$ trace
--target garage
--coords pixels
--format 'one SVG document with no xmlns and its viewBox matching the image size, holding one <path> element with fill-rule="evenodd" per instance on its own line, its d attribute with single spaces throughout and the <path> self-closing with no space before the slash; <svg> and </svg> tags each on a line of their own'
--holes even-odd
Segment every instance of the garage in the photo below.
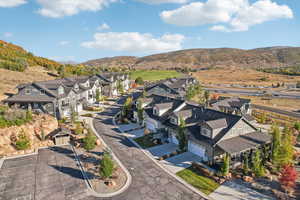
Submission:
<svg viewBox="0 0 300 200">
<path fill-rule="evenodd" d="M 82 112 L 83 108 L 82 104 L 78 104 L 77 107 L 77 112 Z"/>
<path fill-rule="evenodd" d="M 206 160 L 207 159 L 205 153 L 205 148 L 191 141 L 189 141 L 188 144 L 188 151 L 197 155 L 203 158 L 203 160 Z"/>
<path fill-rule="evenodd" d="M 152 121 L 154 120 L 149 120 L 149 118 L 146 122 L 146 128 L 151 131 L 154 132 L 155 132 L 157 128 L 155 122 Z"/>
<path fill-rule="evenodd" d="M 178 145 L 179 143 L 176 137 L 177 136 L 172 135 L 171 137 L 171 141 L 169 141 L 175 144 Z"/>
</svg>

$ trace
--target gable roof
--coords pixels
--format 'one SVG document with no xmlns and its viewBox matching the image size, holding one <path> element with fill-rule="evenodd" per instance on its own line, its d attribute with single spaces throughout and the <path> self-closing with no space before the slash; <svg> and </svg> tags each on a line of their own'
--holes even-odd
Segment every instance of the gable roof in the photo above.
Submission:
<svg viewBox="0 0 300 200">
<path fill-rule="evenodd" d="M 214 129 L 226 128 L 228 126 L 226 118 L 222 118 L 220 119 L 212 120 L 204 122 L 211 128 Z"/>
</svg>

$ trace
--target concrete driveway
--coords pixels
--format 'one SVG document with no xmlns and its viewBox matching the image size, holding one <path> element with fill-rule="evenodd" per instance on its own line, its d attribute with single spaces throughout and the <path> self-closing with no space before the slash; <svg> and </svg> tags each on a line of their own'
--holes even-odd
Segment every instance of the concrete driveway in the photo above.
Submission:
<svg viewBox="0 0 300 200">
<path fill-rule="evenodd" d="M 274 199 L 270 197 L 260 193 L 247 187 L 236 183 L 231 181 L 227 181 L 218 188 L 212 193 L 209 196 L 216 200 L 263 200 L 272 200 Z"/>
<path fill-rule="evenodd" d="M 137 129 L 141 126 L 138 124 L 131 123 L 129 124 L 124 124 L 118 125 L 121 131 L 123 132 L 127 132 L 131 130 Z"/>
<path fill-rule="evenodd" d="M 133 131 L 129 131 L 127 134 L 128 137 L 136 138 L 144 136 L 144 130 L 145 130 L 143 127 L 142 129 L 138 129 Z"/>
<path fill-rule="evenodd" d="M 202 161 L 201 157 L 198 156 L 190 152 L 187 152 L 180 154 L 167 159 L 159 162 L 162 164 L 170 171 L 175 174 L 180 171 L 191 166 L 192 164 L 192 162 L 200 162 Z"/>
<path fill-rule="evenodd" d="M 168 143 L 166 144 L 160 145 L 153 147 L 147 149 L 147 151 L 148 151 L 156 158 L 158 158 L 171 153 L 176 151 L 178 148 L 178 146 L 173 143 Z"/>
</svg>

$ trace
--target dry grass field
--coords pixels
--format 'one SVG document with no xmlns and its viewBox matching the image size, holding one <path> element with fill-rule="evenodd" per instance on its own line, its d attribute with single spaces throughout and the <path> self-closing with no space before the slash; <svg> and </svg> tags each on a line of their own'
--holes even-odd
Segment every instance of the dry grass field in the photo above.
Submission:
<svg viewBox="0 0 300 200">
<path fill-rule="evenodd" d="M 18 90 L 15 89 L 17 85 L 24 83 L 26 83 L 35 81 L 50 80 L 55 78 L 53 77 L 48 75 L 46 71 L 41 67 L 31 67 L 29 68 L 23 72 L 19 72 L 2 69 L 0 69 L 0 101 L 8 97 L 4 94 L 7 93 L 14 93 Z"/>
<path fill-rule="evenodd" d="M 246 69 L 236 68 L 227 68 L 225 69 L 219 68 L 197 72 L 192 74 L 199 79 L 201 83 L 206 84 L 234 84 L 245 85 L 266 86 L 271 86 L 272 84 L 283 83 L 287 84 L 290 83 L 295 83 L 300 80 L 300 76 L 292 76 L 273 74 L 266 73 L 257 71 L 253 69 Z"/>
<path fill-rule="evenodd" d="M 275 98 L 263 97 L 245 96 L 241 95 L 237 96 L 238 95 L 224 94 L 217 94 L 218 96 L 233 97 L 238 97 L 242 98 L 251 99 L 251 103 L 254 104 L 265 106 L 272 107 L 284 110 L 291 111 L 296 111 L 300 109 L 300 100 L 294 99 Z"/>
</svg>

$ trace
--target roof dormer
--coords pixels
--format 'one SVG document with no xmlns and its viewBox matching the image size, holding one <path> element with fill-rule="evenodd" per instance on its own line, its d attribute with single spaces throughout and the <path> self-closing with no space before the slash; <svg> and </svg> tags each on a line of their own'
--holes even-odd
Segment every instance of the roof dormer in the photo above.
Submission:
<svg viewBox="0 0 300 200">
<path fill-rule="evenodd" d="M 63 95 L 65 93 L 64 88 L 63 86 L 59 86 L 58 89 L 58 95 Z"/>
<path fill-rule="evenodd" d="M 156 104 L 153 109 L 153 114 L 159 116 L 163 115 L 165 113 L 173 107 L 173 103 L 171 101 L 170 103 L 166 103 Z"/>
</svg>

